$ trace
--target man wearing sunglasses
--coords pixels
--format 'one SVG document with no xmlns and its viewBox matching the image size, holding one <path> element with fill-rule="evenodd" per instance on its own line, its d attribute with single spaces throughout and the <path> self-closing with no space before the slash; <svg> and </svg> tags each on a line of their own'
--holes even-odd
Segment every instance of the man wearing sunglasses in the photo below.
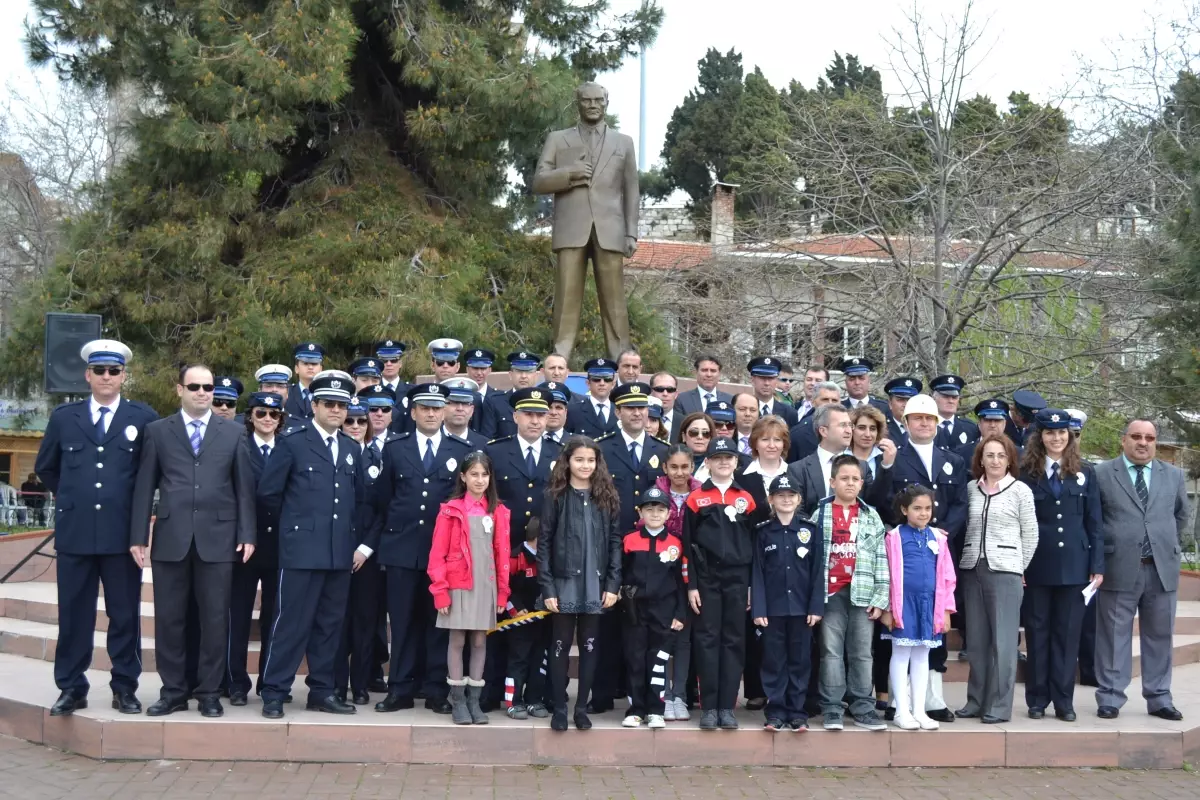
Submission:
<svg viewBox="0 0 1200 800">
<path fill-rule="evenodd" d="M 228 376 L 216 376 L 214 385 L 212 401 L 212 409 L 214 414 L 227 420 L 234 421 L 237 415 L 236 408 L 238 400 L 244 388 L 241 380 Z"/>
<path fill-rule="evenodd" d="M 552 380 L 540 384 L 537 388 L 545 390 L 548 394 L 548 410 L 546 417 L 543 438 L 561 445 L 568 434 L 566 427 L 569 410 L 573 400 L 571 391 L 565 384 Z"/>
<path fill-rule="evenodd" d="M 464 376 L 456 376 L 441 383 L 448 391 L 443 427 L 444 432 L 467 442 L 473 450 L 483 450 L 490 441 L 480 433 L 470 428 L 470 424 L 476 409 L 475 403 L 478 396 L 475 388 L 479 385 L 473 380 Z"/>
<path fill-rule="evenodd" d="M 678 396 L 678 380 L 668 372 L 658 372 L 651 379 L 651 389 L 654 397 L 658 398 L 662 405 L 662 417 L 660 438 L 669 442 L 676 442 L 679 438 L 679 427 L 685 415 L 675 413 L 676 400 Z"/>
<path fill-rule="evenodd" d="M 287 395 L 285 409 L 289 417 L 298 422 L 312 417 L 313 415 L 309 385 L 316 375 L 321 372 L 324 353 L 323 345 L 315 342 L 302 342 L 295 347 L 294 351 L 296 383 L 290 387 Z"/>
<path fill-rule="evenodd" d="M 360 546 L 357 552 L 363 554 L 364 564 L 356 570 L 356 578 L 351 587 L 351 603 L 355 608 L 355 624 L 361 627 L 371 626 L 374 632 L 372 673 L 367 687 L 370 692 L 387 692 L 382 668 L 389 662 L 388 634 L 386 628 L 387 605 L 383 573 L 368 547 Z M 383 451 L 386 443 L 396 436 L 392 428 L 394 417 L 401 416 L 396 411 L 396 396 L 388 386 L 381 384 L 368 388 L 361 396 L 367 404 L 369 429 L 363 454 L 367 473 L 364 483 L 369 501 L 371 490 L 382 469 Z M 358 535 L 364 539 L 370 528 L 370 505 L 368 501 L 362 516 L 362 523 Z M 373 611 L 366 606 L 368 597 L 374 604 Z M 358 633 L 355 640 L 360 642 L 362 633 Z M 355 698 L 360 699 L 356 691 Z"/>
<path fill-rule="evenodd" d="M 190 694 L 198 699 L 201 715 L 216 718 L 224 713 L 218 698 L 226 664 L 233 561 L 248 562 L 256 544 L 255 477 L 249 454 L 243 446 L 244 427 L 211 413 L 215 379 L 207 366 L 193 365 L 180 369 L 176 390 L 181 402 L 181 412 L 147 425 L 132 502 L 129 549 L 138 566 L 152 565 L 155 612 L 155 654 L 162 687 L 159 700 L 147 710 L 150 716 L 161 716 L 188 709 L 189 686 L 186 677 L 186 616 L 189 603 L 194 596 L 199 614 L 198 684 Z M 152 549 L 147 555 L 155 490 L 159 496 Z"/>
<path fill-rule="evenodd" d="M 536 386 L 540 381 L 541 377 L 540 373 L 541 357 L 537 354 L 526 351 L 508 353 L 507 359 L 509 366 L 509 377 L 512 384 L 512 391 L 504 396 L 495 398 L 493 405 L 495 420 L 495 438 L 515 435 L 517 427 L 513 419 L 513 412 L 510 402 L 512 393 Z"/>
<path fill-rule="evenodd" d="M 609 398 L 616 381 L 616 364 L 609 358 L 596 358 L 585 363 L 587 377 L 588 393 L 574 403 L 568 413 L 567 428 L 570 433 L 585 435 L 595 439 L 618 428 L 616 415 Z"/>
<path fill-rule="evenodd" d="M 459 358 L 464 346 L 461 341 L 449 338 L 439 338 L 430 342 L 428 346 L 431 359 L 431 369 L 435 377 L 435 381 L 439 383 L 456 375 L 459 371 Z"/>
<path fill-rule="evenodd" d="M 281 402 L 286 404 L 289 393 L 289 382 L 292 376 L 292 370 L 284 365 L 280 364 L 266 364 L 255 371 L 255 378 L 258 383 L 258 391 L 274 393 L 281 398 Z"/>
<path fill-rule="evenodd" d="M 274 618 L 271 648 L 263 668 L 263 717 L 279 720 L 302 659 L 308 658 L 307 709 L 331 714 L 354 714 L 356 708 L 335 696 L 335 665 L 349 598 L 352 571 L 356 563 L 358 506 L 365 501 L 363 447 L 341 430 L 350 404 L 353 381 L 347 373 L 333 370 L 320 373 L 311 382 L 314 416 L 307 426 L 292 429 L 277 438 L 277 447 L 268 460 L 258 487 L 258 501 L 280 514 L 280 567 L 279 604 Z"/>
<path fill-rule="evenodd" d="M 497 436 L 496 418 L 497 414 L 497 405 L 507 408 L 507 392 L 492 388 L 488 383 L 496 357 L 492 351 L 477 347 L 466 350 L 465 357 L 467 377 L 476 383 L 477 387 L 473 413 L 470 420 L 470 429 L 484 435 L 486 441 Z"/>
<path fill-rule="evenodd" d="M 57 561 L 58 636 L 54 660 L 54 677 L 61 694 L 50 710 L 50 716 L 65 716 L 86 707 L 89 683 L 85 673 L 91 662 L 99 585 L 103 583 L 108 620 L 107 645 L 111 663 L 112 707 L 123 713 L 141 713 L 142 707 L 136 696 L 140 674 L 140 603 L 141 571 L 129 556 L 130 506 L 146 428 L 158 416 L 149 406 L 120 397 L 128 362 L 133 358 L 128 346 L 113 340 L 94 340 L 82 346 L 81 357 L 86 362 L 85 377 L 91 391 L 88 399 L 60 405 L 51 413 L 35 464 L 35 471 L 50 492 L 56 495 L 55 546 Z"/>
</svg>

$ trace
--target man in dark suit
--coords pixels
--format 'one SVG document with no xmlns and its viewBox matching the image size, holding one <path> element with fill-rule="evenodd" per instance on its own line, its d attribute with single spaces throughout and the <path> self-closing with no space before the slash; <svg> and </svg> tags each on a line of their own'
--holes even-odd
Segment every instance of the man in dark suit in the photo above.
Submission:
<svg viewBox="0 0 1200 800">
<path fill-rule="evenodd" d="M 112 707 L 123 713 L 140 713 L 142 708 L 136 696 L 141 669 L 140 608 L 141 571 L 128 554 L 131 502 L 146 426 L 158 417 L 150 407 L 120 397 L 131 350 L 116 340 L 97 340 L 86 343 L 80 353 L 87 365 L 85 377 L 92 391 L 88 399 L 58 406 L 50 416 L 34 467 L 47 489 L 56 494 L 55 546 L 57 561 L 58 637 L 54 660 L 54 677 L 61 694 L 50 710 L 50 716 L 64 716 L 86 707 L 89 683 L 85 673 L 91 662 L 99 585 L 103 583 L 108 620 L 107 646 L 111 662 Z"/>
<path fill-rule="evenodd" d="M 439 384 L 417 384 L 411 388 L 407 398 L 414 429 L 389 440 L 384 449 L 382 470 L 370 493 L 373 510 L 371 532 L 365 543 L 385 569 L 386 592 L 391 628 L 392 657 L 388 674 L 388 695 L 374 707 L 377 712 L 391 712 L 413 707 L 416 690 L 423 689 L 426 708 L 442 714 L 449 714 L 447 675 L 448 631 L 435 627 L 435 610 L 426 572 L 436 518 L 440 508 L 457 481 L 458 468 L 472 448 L 466 441 L 443 432 L 442 427 L 449 390 Z M 416 674 L 421 663 L 425 665 L 424 674 Z"/>
<path fill-rule="evenodd" d="M 887 430 L 887 435 L 898 448 L 907 440 L 907 431 L 903 423 L 904 409 L 909 399 L 921 393 L 924 387 L 923 382 L 915 377 L 898 377 L 886 382 L 884 389 L 888 399 Z"/>
<path fill-rule="evenodd" d="M 935 443 L 940 449 L 955 452 L 970 447 L 973 454 L 973 448 L 980 438 L 978 425 L 966 418 L 957 416 L 961 394 L 965 387 L 965 381 L 959 376 L 948 374 L 935 377 L 931 382 L 933 397 L 938 407 L 939 417 L 938 431 Z"/>
<path fill-rule="evenodd" d="M 682 418 L 698 412 L 706 411 L 709 403 L 723 400 L 727 402 L 732 400 L 731 394 L 718 390 L 722 366 L 718 358 L 708 353 L 696 358 L 694 365 L 697 384 L 696 388 L 680 393 L 676 401 L 676 407 Z"/>
<path fill-rule="evenodd" d="M 789 466 L 788 473 L 792 485 L 801 495 L 801 514 L 807 519 L 816 510 L 821 500 L 830 495 L 831 463 L 839 455 L 848 454 L 853 431 L 847 409 L 836 404 L 829 403 L 817 408 L 813 415 L 813 427 L 821 438 L 816 452 Z M 861 498 L 873 508 L 889 500 L 890 486 L 887 474 L 873 479 L 867 464 L 860 459 L 864 480 Z M 887 448 L 880 463 L 881 472 L 890 468 L 895 458 L 895 448 Z"/>
<path fill-rule="evenodd" d="M 309 384 L 321 370 L 324 354 L 324 350 L 321 344 L 314 342 L 302 342 L 294 348 L 296 384 L 291 385 L 287 394 L 285 409 L 291 420 L 303 420 L 313 417 Z"/>
<path fill-rule="evenodd" d="M 1181 562 L 1181 546 L 1190 515 L 1185 472 L 1156 458 L 1158 427 L 1152 420 L 1132 419 L 1126 426 L 1121 439 L 1123 455 L 1098 465 L 1095 470 L 1102 507 L 1105 560 L 1103 582 L 1097 595 L 1096 665 L 1098 717 L 1115 720 L 1126 700 L 1126 689 L 1132 681 L 1132 637 L 1135 612 L 1139 628 L 1142 693 L 1149 714 L 1170 721 L 1181 721 L 1182 715 L 1173 704 L 1171 685 L 1176 604 Z"/>
<path fill-rule="evenodd" d="M 269 719 L 283 718 L 283 702 L 288 695 L 302 659 L 308 658 L 308 710 L 337 714 L 355 714 L 356 708 L 334 695 L 334 671 L 349 595 L 352 571 L 362 566 L 371 553 L 356 549 L 355 526 L 359 502 L 363 500 L 364 461 L 360 445 L 341 431 L 351 396 L 352 378 L 342 371 L 321 372 L 310 384 L 315 414 L 309 425 L 281 436 L 258 485 L 258 499 L 280 516 L 280 566 L 279 603 L 274 616 L 271 647 L 263 671 L 263 716 Z"/>
<path fill-rule="evenodd" d="M 478 347 L 466 349 L 464 356 L 467 377 L 477 384 L 477 395 L 474 412 L 470 421 L 469 428 L 483 436 L 485 441 L 496 437 L 496 410 L 494 406 L 498 400 L 502 400 L 507 393 L 493 388 L 488 383 L 496 357 L 492 351 Z"/>
<path fill-rule="evenodd" d="M 540 366 L 542 358 L 537 354 L 527 351 L 519 351 L 508 354 L 507 359 L 510 367 L 509 376 L 512 386 L 512 393 L 536 386 L 541 380 Z M 493 398 L 493 410 L 496 421 L 494 438 L 515 435 L 516 426 L 513 420 L 513 409 L 510 403 L 510 392 Z"/>
<path fill-rule="evenodd" d="M 403 342 L 395 339 L 386 339 L 377 343 L 375 347 L 375 353 L 381 364 L 381 385 L 390 390 L 398 406 L 400 398 L 405 397 L 410 385 L 400 375 L 404 355 L 407 348 Z M 404 408 L 405 413 L 394 413 L 390 424 L 392 432 L 397 433 L 403 432 L 409 419 Z"/>
<path fill-rule="evenodd" d="M 678 380 L 668 372 L 659 372 L 652 376 L 650 385 L 653 396 L 660 400 L 662 407 L 661 426 L 659 438 L 669 442 L 679 441 L 679 428 L 685 415 L 676 410 L 676 403 L 678 396 Z"/>
<path fill-rule="evenodd" d="M 776 394 L 781 360 L 768 356 L 760 356 L 751 359 L 747 366 L 754 395 L 758 406 L 760 418 L 772 415 L 781 417 L 790 428 L 798 423 L 797 411 L 792 407 L 777 401 Z"/>
<path fill-rule="evenodd" d="M 816 410 L 825 405 L 839 403 L 841 398 L 841 388 L 836 384 L 828 381 L 817 385 L 813 393 L 812 404 L 813 410 L 802 419 L 790 427 L 790 444 L 787 459 L 789 463 L 794 463 L 816 452 L 819 441 L 817 432 L 813 426 L 813 419 Z"/>
<path fill-rule="evenodd" d="M 568 411 L 567 430 L 573 434 L 581 434 L 596 439 L 605 434 L 617 430 L 617 418 L 610 400 L 615 380 L 615 362 L 605 358 L 597 358 L 586 362 L 585 367 L 587 374 L 588 394 L 576 400 Z"/>
<path fill-rule="evenodd" d="M 473 380 L 465 376 L 456 376 L 440 383 L 449 390 L 444 418 L 443 428 L 445 432 L 468 442 L 473 449 L 483 449 L 489 441 L 483 434 L 471 428 L 471 423 L 478 408 L 476 404 L 478 397 L 477 389 L 479 385 Z"/>
<path fill-rule="evenodd" d="M 159 496 L 150 561 L 154 577 L 156 664 L 163 683 L 159 700 L 147 710 L 152 717 L 187 710 L 189 690 L 185 674 L 185 629 L 187 604 L 194 595 L 199 612 L 200 634 L 197 686 L 192 694 L 198 698 L 202 716 L 221 717 L 220 688 L 226 663 L 233 561 L 249 562 L 256 545 L 255 477 L 249 454 L 243 446 L 244 428 L 211 412 L 214 383 L 213 373 L 205 366 L 194 365 L 181 368 L 176 391 L 181 400 L 181 412 L 147 425 L 133 497 L 129 545 L 137 565 L 145 566 L 155 490 Z"/>
<path fill-rule="evenodd" d="M 867 358 L 855 357 L 843 360 L 839 366 L 845 377 L 845 385 L 847 397 L 841 402 L 843 406 L 851 410 L 861 405 L 869 404 L 880 410 L 888 418 L 892 417 L 888 402 L 870 396 L 870 375 L 873 370 L 873 363 Z"/>
<path fill-rule="evenodd" d="M 570 434 L 570 430 L 566 427 L 570 408 L 573 402 L 572 392 L 565 384 L 555 381 L 548 381 L 541 384 L 536 388 L 545 390 L 548 394 L 549 409 L 546 416 L 543 438 L 556 444 L 561 445 Z"/>
</svg>

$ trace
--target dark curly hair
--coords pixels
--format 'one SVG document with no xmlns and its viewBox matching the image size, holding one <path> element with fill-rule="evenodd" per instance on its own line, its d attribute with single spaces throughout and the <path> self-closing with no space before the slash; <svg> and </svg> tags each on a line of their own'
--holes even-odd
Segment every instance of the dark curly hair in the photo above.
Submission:
<svg viewBox="0 0 1200 800">
<path fill-rule="evenodd" d="M 1026 437 L 1020 468 L 1024 475 L 1035 481 L 1045 475 L 1045 461 L 1047 454 L 1042 436 L 1043 431 L 1039 429 Z M 1066 447 L 1060 460 L 1060 473 L 1062 478 L 1072 477 L 1084 471 L 1078 439 L 1072 436 L 1068 436 Z"/>
<path fill-rule="evenodd" d="M 570 489 L 570 471 L 569 466 L 572 455 L 579 449 L 586 448 L 594 452 L 596 459 L 596 466 L 591 478 L 590 493 L 592 499 L 600 508 L 609 514 L 615 516 L 619 514 L 620 501 L 603 455 L 595 440 L 583 435 L 573 435 L 564 442 L 552 472 L 546 492 L 547 500 L 556 501 Z"/>
<path fill-rule="evenodd" d="M 914 501 L 919 497 L 929 497 L 932 503 L 936 497 L 935 492 L 931 489 L 919 484 L 911 484 L 896 494 L 894 498 L 894 507 L 897 515 L 903 519 L 907 519 L 907 511 Z"/>
</svg>

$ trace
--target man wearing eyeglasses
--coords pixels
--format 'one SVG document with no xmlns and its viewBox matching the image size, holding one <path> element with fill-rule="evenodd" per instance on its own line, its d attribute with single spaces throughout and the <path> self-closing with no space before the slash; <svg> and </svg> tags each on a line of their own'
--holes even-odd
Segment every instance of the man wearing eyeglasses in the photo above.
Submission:
<svg viewBox="0 0 1200 800">
<path fill-rule="evenodd" d="M 1190 521 L 1185 472 L 1156 458 L 1158 426 L 1154 421 L 1136 417 L 1127 423 L 1121 437 L 1122 455 L 1098 465 L 1094 472 L 1100 490 L 1104 538 L 1104 575 L 1097 594 L 1095 658 L 1097 715 L 1104 720 L 1116 719 L 1126 701 L 1126 690 L 1132 680 L 1132 638 L 1135 613 L 1139 626 L 1142 691 L 1148 714 L 1170 722 L 1184 718 L 1174 705 L 1171 688 L 1174 629 L 1183 537 Z"/>
<path fill-rule="evenodd" d="M 675 412 L 675 406 L 678 395 L 678 380 L 668 372 L 659 372 L 652 376 L 651 383 L 651 390 L 653 394 L 662 404 L 662 416 L 660 438 L 670 442 L 678 441 L 680 425 L 684 416 Z"/>
<path fill-rule="evenodd" d="M 324 349 L 321 344 L 314 342 L 303 342 L 294 347 L 295 371 L 297 382 L 290 387 L 286 399 L 285 409 L 289 417 L 296 421 L 308 419 L 313 416 L 309 384 L 321 372 L 324 355 Z"/>
<path fill-rule="evenodd" d="M 595 439 L 609 432 L 618 430 L 617 417 L 610 399 L 616 379 L 616 364 L 611 359 L 597 358 L 586 362 L 588 393 L 574 403 L 568 413 L 567 428 L 571 433 L 585 435 Z"/>
<path fill-rule="evenodd" d="M 841 389 L 837 384 L 827 381 L 816 385 L 812 400 L 812 411 L 790 428 L 790 443 L 787 459 L 789 463 L 794 463 L 814 453 L 818 449 L 819 438 L 813 423 L 816 410 L 825 405 L 839 403 L 841 399 Z"/>
<path fill-rule="evenodd" d="M 229 376 L 216 376 L 214 386 L 212 404 L 212 409 L 214 414 L 228 420 L 234 421 L 236 417 L 236 405 L 244 387 L 241 381 Z"/>
<path fill-rule="evenodd" d="M 348 373 L 333 370 L 320 373 L 311 383 L 315 416 L 308 425 L 285 432 L 267 463 L 258 487 L 258 501 L 280 513 L 280 568 L 279 603 L 273 622 L 273 640 L 263 668 L 263 717 L 279 720 L 302 659 L 307 659 L 308 710 L 336 714 L 354 714 L 356 708 L 335 696 L 335 666 L 349 595 L 352 571 L 359 560 L 356 553 L 358 508 L 365 498 L 362 446 L 341 430 L 347 415 L 353 383 Z"/>
<path fill-rule="evenodd" d="M 176 389 L 181 401 L 181 412 L 147 425 L 132 502 L 129 549 L 138 566 L 152 565 L 155 609 L 155 654 L 162 685 L 159 699 L 146 712 L 153 717 L 187 710 L 189 693 L 197 698 L 202 716 L 219 717 L 224 713 L 218 698 L 226 664 L 233 561 L 248 562 L 256 544 L 255 475 L 243 442 L 244 428 L 211 412 L 215 380 L 208 366 L 192 365 L 181 368 Z M 192 693 L 186 679 L 186 611 L 193 596 L 199 611 L 198 684 Z M 159 494 L 152 547 L 147 558 L 154 492 Z"/>
<path fill-rule="evenodd" d="M 54 678 L 61 694 L 50 710 L 50 716 L 65 716 L 86 707 L 89 683 L 85 673 L 91 662 L 99 586 L 103 583 L 108 620 L 107 645 L 111 663 L 112 707 L 125 714 L 141 713 L 142 707 L 136 696 L 140 674 L 140 605 L 141 569 L 128 557 L 130 507 L 146 426 L 158 417 L 150 407 L 121 397 L 127 363 L 133 358 L 128 346 L 113 340 L 94 340 L 82 346 L 81 357 L 87 365 L 84 376 L 92 392 L 88 399 L 60 405 L 51 413 L 35 464 L 35 471 L 48 490 L 56 495 L 55 546 L 57 561 L 58 636 L 54 660 Z"/>
</svg>

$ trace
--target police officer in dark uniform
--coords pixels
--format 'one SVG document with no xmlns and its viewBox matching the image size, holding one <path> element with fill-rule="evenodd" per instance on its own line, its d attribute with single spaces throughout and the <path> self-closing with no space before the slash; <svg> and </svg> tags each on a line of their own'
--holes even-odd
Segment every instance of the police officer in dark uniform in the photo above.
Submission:
<svg viewBox="0 0 1200 800">
<path fill-rule="evenodd" d="M 371 533 L 366 542 L 384 567 L 392 648 L 387 696 L 374 707 L 378 712 L 390 712 L 413 707 L 416 690 L 423 689 L 426 709 L 449 715 L 447 664 L 448 632 L 435 626 L 435 610 L 426 572 L 436 518 L 441 505 L 455 485 L 457 468 L 472 448 L 466 441 L 443 432 L 444 408 L 450 390 L 438 384 L 419 384 L 412 387 L 407 398 L 414 429 L 389 441 L 384 448 L 382 471 L 372 490 L 373 517 Z M 424 675 L 416 674 L 420 663 L 425 663 Z"/>
<path fill-rule="evenodd" d="M 887 435 L 898 447 L 906 441 L 907 433 L 903 423 L 904 408 L 909 399 L 921 393 L 924 387 L 922 381 L 911 376 L 894 378 L 886 383 L 884 389 L 888 398 Z"/>
<path fill-rule="evenodd" d="M 566 428 L 568 432 L 586 435 L 596 439 L 606 433 L 617 430 L 617 420 L 610 397 L 616 380 L 616 364 L 611 359 L 597 358 L 586 362 L 585 369 L 587 373 L 588 393 L 576 399 L 569 409 Z"/>
<path fill-rule="evenodd" d="M 236 407 L 238 400 L 244 389 L 242 382 L 236 378 L 229 376 L 215 376 L 212 404 L 213 413 L 226 419 L 233 420 L 237 417 Z"/>
<path fill-rule="evenodd" d="M 477 389 L 478 383 L 467 376 L 455 376 L 440 383 L 447 388 L 448 394 L 443 427 L 444 431 L 468 442 L 473 450 L 481 450 L 485 448 L 489 440 L 481 433 L 471 428 L 470 423 L 479 410 Z"/>
<path fill-rule="evenodd" d="M 258 391 L 274 393 L 280 397 L 281 403 L 286 403 L 289 393 L 289 382 L 292 376 L 292 370 L 283 364 L 266 364 L 255 371 L 255 378 L 258 383 Z"/>
<path fill-rule="evenodd" d="M 294 350 L 296 383 L 290 385 L 285 404 L 285 409 L 291 420 L 304 420 L 313 417 L 311 398 L 310 383 L 320 371 L 324 355 L 324 348 L 317 342 L 301 342 Z"/>
<path fill-rule="evenodd" d="M 1098 687 L 1095 670 L 1096 603 L 1088 603 L 1085 608 L 1080 639 L 1079 656 L 1079 684 L 1085 686 Z M 1071 408 L 1065 409 L 1071 418 L 1069 429 L 1078 443 L 1088 418 L 1087 413 L 1078 409 Z"/>
<path fill-rule="evenodd" d="M 497 436 L 496 421 L 496 407 L 500 407 L 503 412 L 507 413 L 507 405 L 506 392 L 492 388 L 488 382 L 496 357 L 492 351 L 482 348 L 467 348 L 464 354 L 467 376 L 477 385 L 474 414 L 471 418 L 470 428 L 484 437 L 485 442 Z"/>
<path fill-rule="evenodd" d="M 965 388 L 965 381 L 959 376 L 948 374 L 935 377 L 930 383 L 940 416 L 937 436 L 935 442 L 939 449 L 955 452 L 970 447 L 973 454 L 973 448 L 980 438 L 979 430 L 975 423 L 964 417 L 957 416 L 958 406 L 961 395 Z"/>
<path fill-rule="evenodd" d="M 887 419 L 891 419 L 892 413 L 888 403 L 883 400 L 870 396 L 870 375 L 874 368 L 873 364 L 868 358 L 855 357 L 842 360 L 839 366 L 845 377 L 846 398 L 842 400 L 842 405 L 851 410 L 861 405 L 869 404 L 881 411 Z"/>
<path fill-rule="evenodd" d="M 354 360 L 347 370 L 353 377 L 355 392 L 360 392 L 365 389 L 381 383 L 382 367 L 380 361 L 373 357 L 361 357 Z"/>
<path fill-rule="evenodd" d="M 307 658 L 309 694 L 306 709 L 336 714 L 353 714 L 357 709 L 334 696 L 334 670 L 354 564 L 356 508 L 364 499 L 361 446 L 341 431 L 354 382 L 345 372 L 331 370 L 318 374 L 309 385 L 315 414 L 309 424 L 277 438 L 277 445 L 265 465 L 256 493 L 260 503 L 279 515 L 279 605 L 274 616 L 271 643 L 263 671 L 263 717 L 278 720 L 302 659 Z"/>
<path fill-rule="evenodd" d="M 387 687 L 382 668 L 390 661 L 387 625 L 387 601 L 383 573 L 377 558 L 368 557 L 368 561 L 357 570 L 351 585 L 351 605 L 361 612 L 357 622 L 361 627 L 374 619 L 373 667 L 367 687 L 368 692 L 386 693 Z M 396 397 L 389 385 L 381 384 L 365 389 L 359 396 L 367 404 L 369 424 L 364 452 L 364 462 L 367 473 L 367 506 L 363 514 L 363 539 L 370 529 L 371 500 L 374 482 L 382 468 L 384 446 L 396 435 L 390 427 L 398 415 Z M 373 594 L 375 609 L 373 614 L 364 606 L 356 605 L 361 595 Z M 371 467 L 379 468 L 373 476 Z M 375 580 L 375 589 L 371 588 L 371 580 Z M 366 578 L 368 571 L 376 574 Z M 359 550 L 369 549 L 362 546 L 361 540 Z"/>
<path fill-rule="evenodd" d="M 81 348 L 91 394 L 88 399 L 60 405 L 51 413 L 34 467 L 47 489 L 56 495 L 55 545 L 57 560 L 58 637 L 54 660 L 54 677 L 61 694 L 48 713 L 61 717 L 86 707 L 89 683 L 85 674 L 92 659 L 99 584 L 103 583 L 108 621 L 107 646 L 111 661 L 112 707 L 123 713 L 142 713 L 136 693 L 141 672 L 140 606 L 141 571 L 128 552 L 131 503 L 145 426 L 158 417 L 149 406 L 122 398 L 120 393 L 132 355 L 128 347 L 114 340 L 93 340 Z"/>
<path fill-rule="evenodd" d="M 1034 421 L 1037 412 L 1047 407 L 1047 402 L 1038 392 L 1030 390 L 1018 390 L 1013 393 L 1013 405 L 1010 416 L 1010 424 L 1006 432 L 1020 450 L 1024 446 L 1026 437 L 1031 432 L 1035 425 Z"/>
<path fill-rule="evenodd" d="M 1070 416 L 1066 410 L 1045 408 L 1035 414 L 1037 433 L 1028 438 L 1020 477 L 1032 490 L 1038 520 L 1039 536 L 1036 551 L 1025 573 L 1025 632 L 1028 649 L 1025 678 L 1026 701 L 1031 719 L 1040 719 L 1052 702 L 1059 720 L 1075 722 L 1073 699 L 1080 636 L 1085 608 L 1081 592 L 1087 584 L 1104 573 L 1103 520 L 1099 489 L 1092 466 L 1081 460 L 1078 444 L 1070 433 Z"/>
<path fill-rule="evenodd" d="M 620 423 L 618 430 L 601 436 L 597 443 L 608 467 L 620 501 L 619 530 L 632 531 L 638 519 L 637 508 L 643 492 L 652 487 L 662 474 L 668 446 L 644 432 L 651 387 L 643 382 L 631 382 L 618 387 L 611 392 L 612 403 Z M 620 680 L 624 669 L 621 654 L 621 615 L 619 603 L 602 616 L 599 634 L 599 662 L 588 710 L 592 713 L 602 713 L 613 709 L 613 697 L 624 696 Z"/>
<path fill-rule="evenodd" d="M 253 613 L 261 584 L 259 675 L 256 689 L 261 696 L 263 689 L 262 670 L 269 650 L 270 636 L 276 608 L 279 577 L 279 524 L 278 507 L 256 500 L 256 550 L 248 562 L 235 561 L 232 575 L 227 670 L 223 688 L 228 694 L 232 706 L 246 706 L 251 685 L 247 664 Z M 257 489 L 265 466 L 278 443 L 278 435 L 283 429 L 283 399 L 273 392 L 255 392 L 248 399 L 246 418 L 247 433 L 241 444 L 247 449 Z"/>
<path fill-rule="evenodd" d="M 534 353 L 526 351 L 519 351 L 508 354 L 507 358 L 510 368 L 509 374 L 513 392 L 532 387 L 538 383 L 541 357 Z M 516 429 L 513 420 L 511 405 L 504 399 L 497 398 L 494 407 L 496 426 L 495 438 L 513 435 Z"/>
<path fill-rule="evenodd" d="M 537 388 L 545 390 L 548 394 L 549 411 L 546 416 L 546 423 L 543 438 L 561 445 L 569 433 L 566 427 L 569 410 L 573 399 L 571 390 L 564 384 L 554 381 L 540 383 Z"/>
<path fill-rule="evenodd" d="M 405 397 L 410 386 L 400 375 L 404 355 L 407 348 L 403 342 L 395 339 L 384 339 L 375 345 L 375 354 L 381 365 L 381 385 L 389 389 L 399 405 L 399 398 Z M 406 408 L 404 413 L 394 413 L 390 429 L 395 433 L 404 432 L 409 421 Z"/>
<path fill-rule="evenodd" d="M 980 401 L 973 409 L 980 433 L 980 440 L 990 435 L 1007 435 L 1007 428 L 1009 424 L 1009 404 L 1000 397 Z M 954 450 L 963 460 L 970 465 L 977 442 L 968 449 L 961 447 Z"/>
<path fill-rule="evenodd" d="M 792 407 L 781 402 L 776 402 L 775 395 L 782 362 L 778 359 L 768 356 L 760 356 L 751 359 L 747 365 L 747 371 L 750 375 L 754 395 L 760 418 L 770 415 L 780 416 L 790 428 L 798 424 L 799 420 L 796 410 Z"/>
</svg>

